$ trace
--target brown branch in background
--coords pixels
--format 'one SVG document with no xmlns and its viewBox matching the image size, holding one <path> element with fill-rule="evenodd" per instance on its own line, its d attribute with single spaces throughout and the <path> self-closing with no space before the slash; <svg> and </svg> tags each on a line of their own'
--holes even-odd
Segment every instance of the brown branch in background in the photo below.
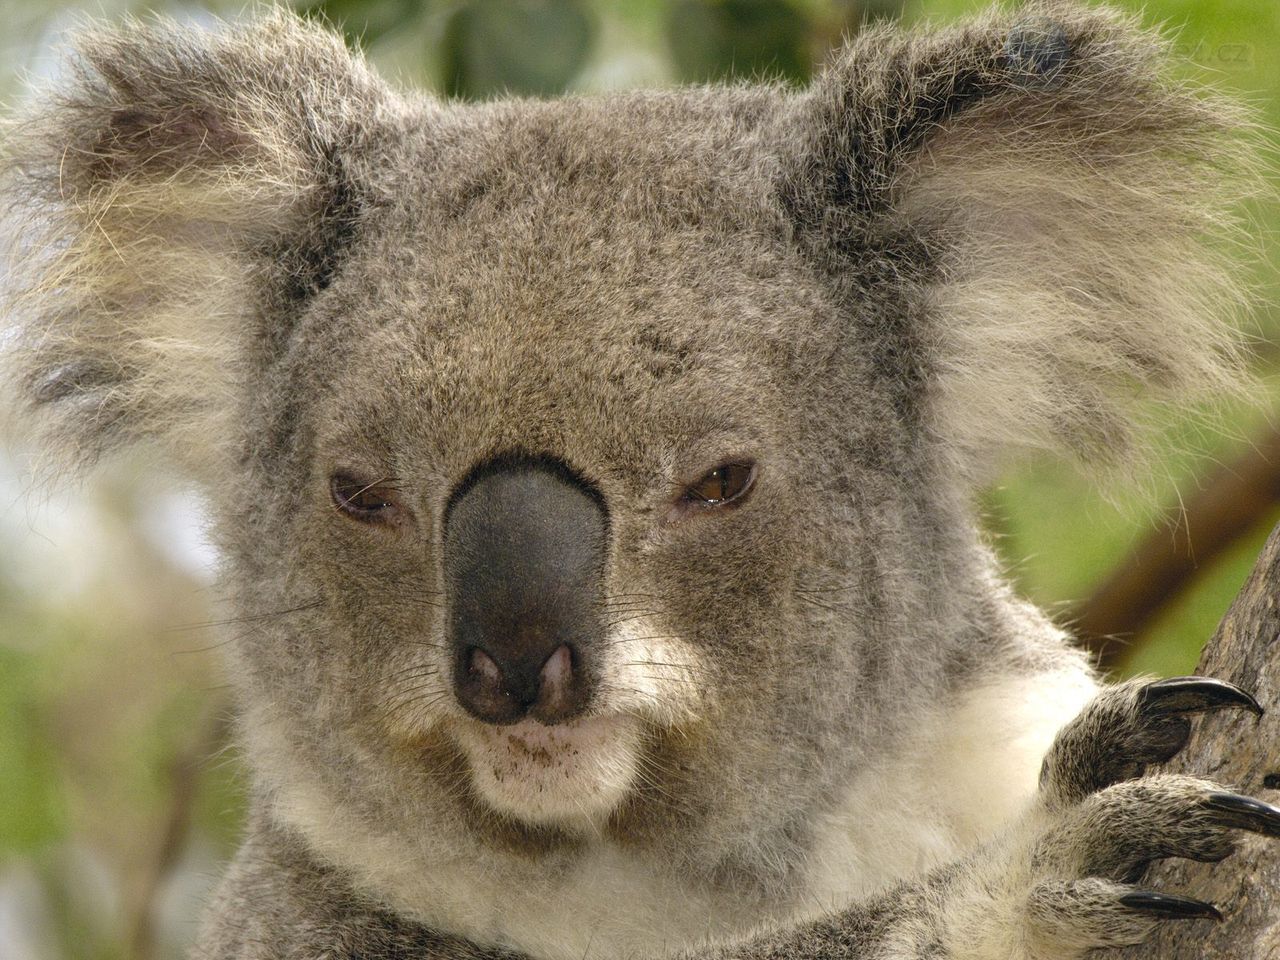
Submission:
<svg viewBox="0 0 1280 960">
<path fill-rule="evenodd" d="M 1280 428 L 1273 428 L 1236 461 L 1221 467 L 1204 480 L 1202 488 L 1164 523 L 1159 523 L 1077 611 L 1073 628 L 1081 643 L 1094 654 L 1102 671 L 1113 670 L 1131 650 L 1129 639 L 1140 634 L 1155 618 L 1165 604 L 1178 595 L 1201 566 L 1205 566 L 1260 523 L 1280 501 Z"/>
<path fill-rule="evenodd" d="M 1257 719 L 1226 711 L 1197 720 L 1187 747 L 1162 770 L 1207 778 L 1275 804 L 1276 771 L 1280 768 L 1280 607 L 1275 603 L 1280 586 L 1280 530 L 1278 526 L 1263 549 L 1254 569 L 1201 658 L 1197 673 L 1233 682 L 1254 694 L 1267 712 Z M 1146 944 L 1105 955 L 1112 960 L 1274 960 L 1280 956 L 1280 934 L 1275 893 L 1280 887 L 1280 862 L 1273 839 L 1255 835 L 1240 835 L 1234 855 L 1220 863 L 1200 863 L 1177 859 L 1158 861 L 1139 882 L 1144 888 L 1203 899 L 1216 904 L 1228 918 L 1221 924 L 1163 924 Z"/>
<path fill-rule="evenodd" d="M 134 901 L 135 907 L 132 911 L 131 957 L 135 960 L 151 960 L 156 950 L 155 912 L 157 899 L 168 879 L 179 864 L 191 830 L 195 803 L 201 775 L 207 763 L 226 743 L 230 734 L 229 713 L 225 703 L 218 701 L 209 705 L 205 719 L 197 725 L 193 736 L 172 758 L 169 771 L 170 787 L 168 814 L 149 870 Z"/>
</svg>

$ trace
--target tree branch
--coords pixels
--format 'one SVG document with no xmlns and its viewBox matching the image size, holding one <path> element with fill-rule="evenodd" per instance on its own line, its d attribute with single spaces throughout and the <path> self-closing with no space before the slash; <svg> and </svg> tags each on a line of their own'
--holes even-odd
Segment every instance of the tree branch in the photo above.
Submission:
<svg viewBox="0 0 1280 960">
<path fill-rule="evenodd" d="M 1078 638 L 1097 658 L 1100 668 L 1110 672 L 1130 651 L 1125 639 L 1140 635 L 1170 599 L 1178 595 L 1201 568 L 1255 527 L 1280 501 L 1280 428 L 1273 428 L 1238 459 L 1212 473 L 1198 492 L 1142 541 L 1081 607 L 1072 626 Z"/>
<path fill-rule="evenodd" d="M 1198 672 L 1233 682 L 1254 693 L 1268 712 L 1258 720 L 1234 713 L 1213 715 L 1201 720 L 1186 749 L 1164 769 L 1210 778 L 1272 803 L 1280 802 L 1280 794 L 1265 784 L 1280 784 L 1280 642 L 1280 526 L 1271 535 L 1254 570 L 1203 654 Z M 1167 923 L 1155 940 L 1117 955 L 1125 960 L 1201 960 L 1207 958 L 1258 960 L 1280 957 L 1280 852 L 1275 841 L 1245 834 L 1234 856 L 1216 866 L 1172 859 L 1153 865 L 1142 883 L 1150 889 L 1184 894 L 1217 903 L 1227 920 L 1216 928 L 1198 921 L 1194 929 L 1184 924 Z"/>
</svg>

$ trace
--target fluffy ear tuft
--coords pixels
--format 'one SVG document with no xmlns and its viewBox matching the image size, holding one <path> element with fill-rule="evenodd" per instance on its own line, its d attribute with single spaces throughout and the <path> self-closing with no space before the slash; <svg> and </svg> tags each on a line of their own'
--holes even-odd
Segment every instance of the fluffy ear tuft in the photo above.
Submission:
<svg viewBox="0 0 1280 960">
<path fill-rule="evenodd" d="M 1181 403 L 1244 389 L 1237 315 L 1247 299 L 1239 279 L 1240 234 L 1233 218 L 1243 197 L 1261 183 L 1250 122 L 1239 106 L 1165 78 L 1165 45 L 1127 18 L 1070 3 L 1045 1 L 924 36 L 874 29 L 845 50 L 800 107 L 798 158 L 782 188 L 801 224 L 845 270 L 890 276 L 910 318 L 876 336 L 897 338 L 881 352 L 896 367 L 886 374 L 909 386 L 926 425 L 968 474 L 980 479 L 1008 448 L 1045 447 L 1069 451 L 1092 465 L 1127 466 L 1141 429 L 1141 393 Z"/>
<path fill-rule="evenodd" d="M 361 124 L 382 106 L 385 92 L 335 38 L 286 14 L 213 33 L 160 22 L 83 31 L 64 77 L 55 88 L 35 95 L 26 114 L 6 123 L 0 162 L 0 198 L 8 209 L 4 357 L 18 419 L 58 464 L 83 465 L 115 447 L 154 440 L 199 474 L 235 434 L 228 428 L 256 349 L 288 315 L 288 305 L 325 284 L 360 208 L 360 188 L 345 159 L 361 136 Z"/>
</svg>

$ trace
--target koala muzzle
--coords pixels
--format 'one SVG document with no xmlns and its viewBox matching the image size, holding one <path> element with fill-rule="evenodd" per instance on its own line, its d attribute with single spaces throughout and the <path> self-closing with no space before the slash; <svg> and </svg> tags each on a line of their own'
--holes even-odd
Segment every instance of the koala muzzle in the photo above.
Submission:
<svg viewBox="0 0 1280 960">
<path fill-rule="evenodd" d="M 509 724 L 528 716 L 548 725 L 568 721 L 586 709 L 597 682 L 597 656 L 604 630 L 602 609 L 604 557 L 608 524 L 603 502 L 595 492 L 555 461 L 525 459 L 495 463 L 478 471 L 453 494 L 446 514 L 443 558 L 448 604 L 454 691 L 459 703 L 473 716 L 487 723 Z"/>
</svg>

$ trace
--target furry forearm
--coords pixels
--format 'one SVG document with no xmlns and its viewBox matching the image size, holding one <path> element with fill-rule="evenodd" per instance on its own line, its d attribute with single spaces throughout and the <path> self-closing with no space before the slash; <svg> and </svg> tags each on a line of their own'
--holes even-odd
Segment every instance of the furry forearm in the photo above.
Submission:
<svg viewBox="0 0 1280 960">
<path fill-rule="evenodd" d="M 685 960 L 835 960 L 942 960 L 953 956 L 943 946 L 940 888 L 951 871 L 941 871 L 921 882 L 904 884 L 874 900 L 798 926 L 765 934 L 738 946 L 713 948 L 687 955 Z"/>
</svg>

